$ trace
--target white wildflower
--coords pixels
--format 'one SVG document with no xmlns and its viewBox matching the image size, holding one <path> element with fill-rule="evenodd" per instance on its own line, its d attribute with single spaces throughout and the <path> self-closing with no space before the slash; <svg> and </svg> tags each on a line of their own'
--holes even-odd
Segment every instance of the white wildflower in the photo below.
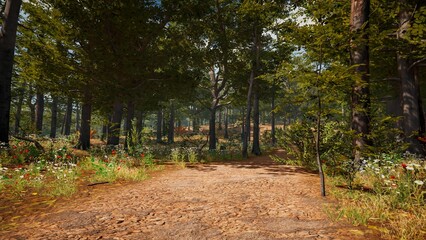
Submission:
<svg viewBox="0 0 426 240">
<path fill-rule="evenodd" d="M 415 168 L 411 165 L 409 165 L 405 168 L 408 170 L 409 170 L 413 171 L 414 169 Z"/>
<path fill-rule="evenodd" d="M 418 180 L 414 181 L 415 184 L 420 185 L 420 186 L 424 184 L 424 182 L 420 180 Z"/>
</svg>

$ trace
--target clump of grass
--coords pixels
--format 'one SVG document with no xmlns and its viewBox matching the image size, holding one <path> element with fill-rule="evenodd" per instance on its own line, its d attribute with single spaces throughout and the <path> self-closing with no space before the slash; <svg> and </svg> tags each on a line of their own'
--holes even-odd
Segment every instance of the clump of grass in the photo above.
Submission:
<svg viewBox="0 0 426 240">
<path fill-rule="evenodd" d="M 387 155 L 377 159 L 367 161 L 361 172 L 357 174 L 354 182 L 356 185 L 352 190 L 334 187 L 341 184 L 341 179 L 335 178 L 330 178 L 331 195 L 335 197 L 340 203 L 339 208 L 326 208 L 327 215 L 332 218 L 330 219 L 344 217 L 355 225 L 370 225 L 381 226 L 381 231 L 384 236 L 400 239 L 426 239 L 426 200 L 425 202 L 426 192 L 425 184 L 426 176 L 426 162 L 408 156 L 403 159 L 390 159 Z"/>
</svg>

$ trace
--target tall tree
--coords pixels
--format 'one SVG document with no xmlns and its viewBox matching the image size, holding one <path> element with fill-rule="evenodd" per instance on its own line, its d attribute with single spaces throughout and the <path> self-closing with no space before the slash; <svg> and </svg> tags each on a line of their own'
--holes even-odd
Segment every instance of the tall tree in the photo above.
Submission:
<svg viewBox="0 0 426 240">
<path fill-rule="evenodd" d="M 354 148 L 354 161 L 359 164 L 362 151 L 369 145 L 368 136 L 370 132 L 369 125 L 370 98 L 369 83 L 369 60 L 368 37 L 368 33 L 370 9 L 370 0 L 351 0 L 350 30 L 353 35 L 351 42 L 351 61 L 356 73 L 356 79 L 353 85 L 352 94 L 352 120 L 351 125 L 356 135 L 353 142 Z"/>
<path fill-rule="evenodd" d="M 18 24 L 19 13 L 22 2 L 21 0 L 6 0 L 4 8 L 4 18 L 0 30 L 0 143 L 5 143 L 7 146 L 9 142 L 9 127 L 10 115 L 11 93 L 11 86 L 14 58 L 14 54 L 16 39 L 16 35 Z"/>
<path fill-rule="evenodd" d="M 417 154 L 425 154 L 421 143 L 416 139 L 421 129 L 420 119 L 420 115 L 419 100 L 419 95 L 418 84 L 415 83 L 414 69 L 409 66 L 414 62 L 407 49 L 401 49 L 397 51 L 397 63 L 399 75 L 401 83 L 401 87 L 403 123 L 403 130 L 406 141 L 409 145 L 408 151 Z M 399 5 L 400 11 L 398 16 L 399 18 L 399 27 L 397 33 L 397 39 L 403 43 L 407 41 L 406 35 L 410 28 L 413 20 L 413 8 L 407 0 L 400 0 Z"/>
</svg>

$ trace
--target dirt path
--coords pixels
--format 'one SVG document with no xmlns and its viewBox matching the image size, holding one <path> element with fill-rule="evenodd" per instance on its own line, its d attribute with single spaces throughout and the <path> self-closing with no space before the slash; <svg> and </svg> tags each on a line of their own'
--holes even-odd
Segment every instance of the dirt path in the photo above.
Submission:
<svg viewBox="0 0 426 240">
<path fill-rule="evenodd" d="M 90 193 L 77 199 L 64 201 L 55 205 L 52 209 L 22 219 L 17 231 L 0 233 L 0 239 L 379 239 L 370 231 L 339 223 L 330 222 L 322 211 L 324 200 L 319 197 L 318 175 L 308 173 L 299 168 L 272 164 L 268 157 L 261 157 L 249 162 L 238 162 L 223 164 L 200 165 L 175 171 L 167 171 L 145 182 L 116 186 L 99 185 Z"/>
</svg>

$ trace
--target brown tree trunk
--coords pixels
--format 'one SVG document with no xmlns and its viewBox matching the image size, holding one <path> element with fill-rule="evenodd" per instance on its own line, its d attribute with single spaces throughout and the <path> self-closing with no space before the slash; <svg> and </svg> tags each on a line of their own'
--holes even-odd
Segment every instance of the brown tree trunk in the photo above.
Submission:
<svg viewBox="0 0 426 240">
<path fill-rule="evenodd" d="M 56 96 L 52 96 L 51 114 L 51 125 L 50 134 L 50 138 L 56 138 L 57 126 L 57 122 L 58 104 L 58 99 Z"/>
<path fill-rule="evenodd" d="M 397 51 L 397 60 L 398 70 L 401 81 L 402 111 L 403 117 L 403 121 L 402 123 L 405 140 L 409 145 L 408 151 L 411 153 L 420 154 L 424 155 L 424 152 L 421 143 L 416 139 L 421 129 L 420 123 L 419 94 L 415 80 L 413 69 L 408 68 L 412 62 L 407 52 Z M 403 43 L 405 42 L 405 35 L 410 26 L 412 12 L 409 11 L 406 0 L 400 0 L 399 27 L 397 35 L 398 39 Z"/>
<path fill-rule="evenodd" d="M 90 148 L 90 137 L 91 119 L 92 107 L 91 100 L 92 102 L 92 97 L 90 93 L 90 90 L 86 90 L 84 94 L 84 97 L 82 105 L 81 122 L 81 128 L 79 142 L 77 147 L 83 150 L 86 150 Z"/>
<path fill-rule="evenodd" d="M 80 129 L 80 119 L 81 121 L 80 117 L 81 119 L 80 112 L 80 105 L 77 101 L 76 106 L 76 131 L 79 131 Z"/>
<path fill-rule="evenodd" d="M 223 115 L 221 108 L 218 113 L 218 130 L 222 130 L 223 129 L 222 124 L 222 113 Z"/>
<path fill-rule="evenodd" d="M 250 134 L 250 115 L 251 117 L 252 92 L 254 80 L 254 70 L 252 70 L 251 73 L 249 81 L 249 88 L 247 96 L 247 107 L 245 120 L 243 125 L 244 125 L 243 139 L 242 154 L 243 158 L 248 158 L 248 146 Z"/>
<path fill-rule="evenodd" d="M 228 130 L 229 126 L 228 127 L 229 121 L 229 110 L 227 106 L 225 109 L 224 125 L 224 138 L 227 139 L 229 138 L 229 134 Z"/>
<path fill-rule="evenodd" d="M 209 128 L 209 150 L 215 150 L 216 148 L 216 128 L 215 130 L 216 122 L 216 111 L 217 109 L 214 105 L 210 110 Z"/>
<path fill-rule="evenodd" d="M 170 144 L 174 143 L 174 134 L 175 116 L 175 106 L 173 100 L 171 100 L 170 107 L 170 115 L 168 131 L 168 143 Z"/>
<path fill-rule="evenodd" d="M 71 133 L 72 114 L 73 103 L 73 100 L 70 96 L 67 101 L 66 111 L 64 125 L 64 135 L 69 136 Z"/>
<path fill-rule="evenodd" d="M 259 104 L 259 98 L 258 89 L 256 85 L 256 89 L 254 94 L 253 105 L 253 138 L 252 153 L 258 156 L 261 155 L 260 144 L 260 123 Z"/>
<path fill-rule="evenodd" d="M 29 87 L 28 98 L 26 99 L 26 103 L 28 107 L 30 110 L 30 125 L 31 129 L 34 129 L 35 127 L 35 108 L 35 104 L 32 103 L 32 102 L 34 95 L 33 87 L 30 84 Z"/>
<path fill-rule="evenodd" d="M 112 117 L 108 131 L 108 136 L 107 145 L 111 145 L 115 146 L 119 145 L 120 134 L 122 117 L 123 115 L 123 105 L 120 101 L 116 100 L 113 105 L 113 112 Z"/>
<path fill-rule="evenodd" d="M 19 14 L 22 1 L 20 0 L 6 0 L 5 4 L 4 13 L 2 13 L 3 22 L 0 33 L 0 143 L 4 143 L 7 147 L 9 144 L 10 113 L 11 95 L 11 83 L 13 70 L 14 54 Z"/>
<path fill-rule="evenodd" d="M 414 70 L 414 76 L 415 80 L 416 88 L 418 92 L 418 104 L 419 112 L 420 126 L 420 130 L 419 135 L 424 136 L 426 129 L 426 123 L 424 111 L 423 106 L 421 93 L 420 88 L 420 82 L 418 70 L 418 67 L 416 67 L 412 70 Z"/>
<path fill-rule="evenodd" d="M 19 134 L 20 130 L 20 124 L 21 120 L 22 108 L 24 97 L 24 89 L 20 89 L 19 92 L 18 102 L 16 107 L 17 109 L 15 115 L 15 123 L 14 134 L 17 135 Z"/>
<path fill-rule="evenodd" d="M 126 138 L 125 141 L 125 148 L 127 148 L 129 143 L 128 140 L 132 138 L 132 131 L 133 125 L 132 123 L 135 113 L 134 103 L 132 101 L 128 101 L 127 104 L 127 113 L 125 127 Z"/>
<path fill-rule="evenodd" d="M 366 30 L 369 28 L 370 0 L 351 0 L 350 31 L 356 35 L 354 39 L 351 42 L 351 57 L 352 65 L 355 66 L 355 72 L 360 76 L 354 83 L 352 91 L 352 119 L 351 126 L 356 135 L 353 142 L 354 150 L 354 164 L 359 165 L 362 152 L 370 144 L 367 137 L 370 132 L 369 121 L 370 102 L 369 79 L 369 61 L 368 34 Z"/>
<path fill-rule="evenodd" d="M 36 128 L 37 134 L 41 134 L 42 132 L 43 125 L 44 107 L 44 97 L 43 93 L 38 90 L 36 96 Z"/>
<path fill-rule="evenodd" d="M 141 134 L 144 126 L 143 127 L 144 123 L 143 125 L 144 120 L 144 116 L 143 111 L 138 111 L 137 115 L 136 126 L 136 130 L 138 134 Z"/>
<path fill-rule="evenodd" d="M 158 143 L 162 143 L 162 123 L 163 119 L 162 108 L 159 106 L 157 113 L 157 117 L 156 138 L 156 142 Z"/>
<path fill-rule="evenodd" d="M 275 116 L 275 95 L 276 89 L 275 82 L 272 87 L 272 92 L 271 109 L 271 143 L 274 147 L 275 146 L 277 141 L 276 141 Z"/>
</svg>

